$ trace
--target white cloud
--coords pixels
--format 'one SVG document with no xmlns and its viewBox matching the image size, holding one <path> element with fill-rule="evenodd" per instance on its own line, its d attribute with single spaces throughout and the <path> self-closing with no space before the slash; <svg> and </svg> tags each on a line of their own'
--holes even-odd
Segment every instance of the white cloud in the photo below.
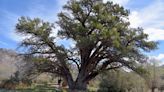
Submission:
<svg viewBox="0 0 164 92">
<path fill-rule="evenodd" d="M 153 28 L 149 27 L 151 28 L 145 28 L 144 32 L 148 34 L 149 34 L 149 40 L 153 41 L 164 40 L 164 29 Z"/>
<path fill-rule="evenodd" d="M 102 0 L 105 2 L 109 1 L 113 1 L 113 2 L 124 6 L 131 0 Z"/>
<path fill-rule="evenodd" d="M 135 27 L 134 28 L 139 26 L 140 24 L 141 26 L 142 21 L 140 17 L 138 12 L 136 11 L 132 11 L 129 17 L 130 23 L 131 23 L 131 27 Z"/>
<path fill-rule="evenodd" d="M 149 56 L 150 61 L 148 62 L 152 63 L 155 62 L 159 64 L 160 65 L 164 65 L 164 54 L 162 53 L 156 56 Z"/>
<path fill-rule="evenodd" d="M 146 21 L 146 23 L 141 23 L 145 26 L 153 25 L 151 26 L 155 27 L 162 27 L 160 26 L 156 26 L 162 23 L 164 23 L 164 17 L 163 19 L 164 13 L 164 7 L 163 9 L 164 4 L 163 0 L 156 0 L 155 2 L 147 7 L 146 7 L 142 10 L 141 11 L 141 15 L 140 16 L 142 20 Z"/>
<path fill-rule="evenodd" d="M 156 56 L 149 56 L 150 59 L 154 59 L 160 61 L 162 61 L 164 58 L 164 54 L 159 54 Z"/>
<path fill-rule="evenodd" d="M 59 0 L 58 3 L 61 7 L 62 6 L 67 3 L 68 0 Z"/>
<path fill-rule="evenodd" d="M 157 57 L 157 59 L 161 60 L 164 59 L 164 54 L 159 54 Z"/>
<path fill-rule="evenodd" d="M 142 27 L 146 30 L 143 31 L 148 34 L 149 34 L 149 40 L 157 41 L 160 40 L 164 40 L 164 16 L 163 18 L 164 14 L 164 10 L 163 5 L 164 7 L 164 2 L 161 0 L 157 0 L 153 2 L 154 3 L 138 11 L 132 11 L 129 17 L 130 23 L 131 23 L 131 27 Z"/>
</svg>

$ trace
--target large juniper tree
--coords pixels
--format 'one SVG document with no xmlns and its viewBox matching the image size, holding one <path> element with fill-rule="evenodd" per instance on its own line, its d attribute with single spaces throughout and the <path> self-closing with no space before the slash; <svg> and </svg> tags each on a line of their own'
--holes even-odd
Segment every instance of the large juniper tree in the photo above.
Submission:
<svg viewBox="0 0 164 92">
<path fill-rule="evenodd" d="M 82 90 L 80 91 L 85 91 L 87 88 L 87 84 L 90 80 L 94 78 L 103 71 L 107 71 L 113 69 L 119 68 L 124 66 L 133 70 L 136 70 L 138 64 L 144 62 L 146 57 L 142 52 L 148 52 L 156 48 L 156 43 L 152 41 L 148 41 L 148 35 L 144 33 L 142 28 L 131 28 L 128 19 L 129 11 L 125 9 L 117 4 L 113 4 L 112 2 L 103 3 L 102 0 L 70 0 L 63 8 L 62 12 L 58 14 L 58 19 L 59 19 L 57 23 L 60 28 L 58 32 L 57 36 L 51 35 L 54 28 L 53 24 L 49 23 L 50 22 L 45 22 L 37 18 L 33 19 L 23 17 L 19 19 L 19 23 L 16 26 L 17 32 L 26 35 L 28 35 L 27 38 L 22 41 L 21 46 L 26 47 L 28 52 L 26 53 L 39 57 L 43 57 L 38 60 L 41 61 L 45 61 L 38 64 L 40 71 L 45 72 L 55 73 L 61 75 L 67 82 L 71 92 Z M 65 48 L 65 46 L 59 45 L 55 42 L 58 37 L 63 39 L 68 39 L 73 41 L 75 45 L 73 48 Z M 71 72 L 71 66 L 76 64 L 78 72 L 77 79 L 73 79 Z"/>
</svg>

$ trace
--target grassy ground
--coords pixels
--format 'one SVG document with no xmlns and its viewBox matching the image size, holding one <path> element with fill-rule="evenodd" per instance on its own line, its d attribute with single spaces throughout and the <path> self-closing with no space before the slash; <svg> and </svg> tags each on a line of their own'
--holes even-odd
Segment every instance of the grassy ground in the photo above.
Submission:
<svg viewBox="0 0 164 92">
<path fill-rule="evenodd" d="M 24 88 L 20 89 L 22 88 L 18 88 L 15 90 L 10 90 L 4 89 L 0 89 L 0 92 L 67 92 L 65 88 L 65 90 L 63 89 L 62 91 L 54 87 L 52 87 L 48 85 L 36 85 L 38 86 L 28 88 Z M 97 90 L 97 88 L 91 87 L 89 87 L 90 90 L 86 92 L 97 92 L 94 90 Z"/>
<path fill-rule="evenodd" d="M 63 92 L 61 91 L 60 91 L 53 87 L 41 86 L 36 86 L 38 87 L 24 89 L 8 90 L 6 89 L 0 89 L 0 92 Z"/>
</svg>

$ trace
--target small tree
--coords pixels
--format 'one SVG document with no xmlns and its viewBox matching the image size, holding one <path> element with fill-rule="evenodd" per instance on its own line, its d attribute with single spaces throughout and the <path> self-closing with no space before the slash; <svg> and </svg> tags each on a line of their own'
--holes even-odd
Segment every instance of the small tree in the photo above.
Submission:
<svg viewBox="0 0 164 92">
<path fill-rule="evenodd" d="M 21 46 L 26 47 L 29 54 L 33 54 L 35 56 L 40 56 L 43 58 L 39 60 L 46 62 L 41 62 L 39 70 L 43 72 L 49 72 L 58 74 L 66 80 L 68 84 L 70 92 L 81 91 L 85 91 L 87 88 L 87 84 L 90 80 L 94 78 L 103 71 L 111 70 L 125 66 L 133 70 L 137 69 L 137 64 L 141 63 L 145 60 L 145 56 L 141 53 L 144 51 L 148 52 L 156 48 L 156 43 L 152 41 L 147 41 L 148 35 L 144 33 L 142 28 L 130 28 L 128 20 L 129 11 L 125 9 L 117 4 L 113 4 L 112 2 L 103 3 L 103 0 L 71 0 L 63 7 L 64 11 L 58 14 L 59 21 L 57 23 L 61 29 L 58 32 L 57 36 L 51 35 L 54 27 L 50 22 L 45 22 L 37 18 L 33 19 L 23 17 L 19 19 L 19 23 L 16 26 L 17 32 L 29 36 L 23 40 Z M 55 41 L 56 37 L 69 39 L 70 40 L 74 41 L 75 47 L 70 48 L 66 48 L 63 46 L 57 45 Z M 71 72 L 70 73 L 72 65 L 77 65 L 78 71 L 77 78 L 73 79 Z"/>
<path fill-rule="evenodd" d="M 131 72 L 127 72 L 122 69 L 116 69 L 118 70 L 113 71 L 115 70 L 112 71 L 108 71 L 104 73 L 100 74 L 101 75 L 97 77 L 99 77 L 99 80 L 96 81 L 100 81 L 98 92 L 147 92 L 148 90 L 148 88 L 143 77 L 139 76 L 139 75 L 132 71 Z"/>
<path fill-rule="evenodd" d="M 127 87 L 126 86 L 125 80 L 124 76 L 121 75 L 124 75 L 124 71 L 119 70 L 113 71 L 115 70 L 107 72 L 101 74 L 99 79 L 100 81 L 98 92 L 126 92 Z M 128 84 L 130 80 L 131 83 L 131 81 L 130 79 L 128 82 Z M 126 75 L 128 75 L 127 73 Z"/>
<path fill-rule="evenodd" d="M 151 90 L 151 92 L 155 92 L 155 90 L 160 88 L 160 85 L 162 81 L 161 78 L 162 73 L 163 73 L 162 69 L 159 64 L 160 61 L 154 58 L 150 58 L 148 62 L 150 63 L 147 63 L 145 67 L 146 69 L 149 73 L 150 74 L 146 77 L 145 78 L 146 82 L 148 86 Z"/>
</svg>

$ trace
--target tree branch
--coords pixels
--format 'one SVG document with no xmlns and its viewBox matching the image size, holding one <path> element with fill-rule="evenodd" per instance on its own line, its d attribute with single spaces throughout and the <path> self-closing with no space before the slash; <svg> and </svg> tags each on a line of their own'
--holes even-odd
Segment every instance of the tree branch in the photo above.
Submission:
<svg viewBox="0 0 164 92">
<path fill-rule="evenodd" d="M 79 70 L 80 70 L 80 66 L 77 61 L 77 59 L 69 58 L 67 59 L 73 61 L 76 65 L 78 69 Z"/>
</svg>

